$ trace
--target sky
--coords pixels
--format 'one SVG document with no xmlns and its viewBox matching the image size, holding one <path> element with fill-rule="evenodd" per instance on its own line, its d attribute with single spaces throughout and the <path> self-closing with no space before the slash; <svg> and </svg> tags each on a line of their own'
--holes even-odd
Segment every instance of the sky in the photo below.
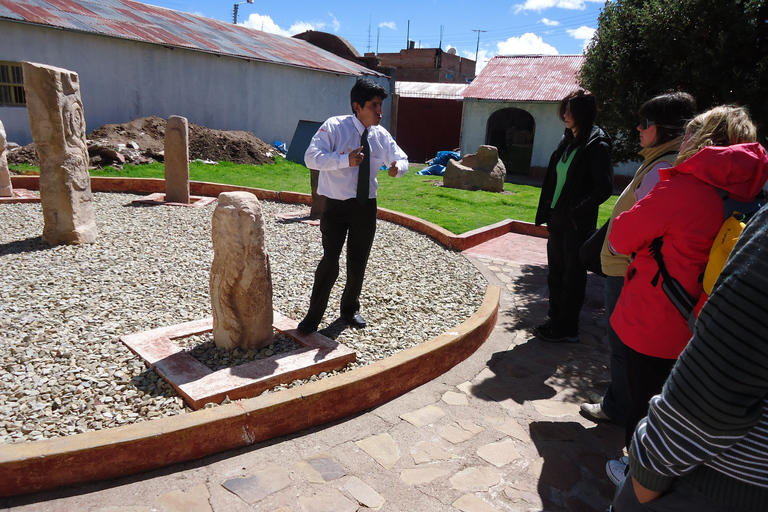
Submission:
<svg viewBox="0 0 768 512">
<path fill-rule="evenodd" d="M 334 0 L 305 0 L 236 2 L 232 0 L 138 0 L 144 3 L 232 22 L 234 6 L 238 2 L 238 24 L 273 33 L 289 36 L 308 30 L 318 30 L 335 34 L 347 40 L 362 54 L 367 52 L 392 53 L 406 48 L 409 39 L 415 42 L 415 47 L 448 49 L 455 48 L 458 55 L 478 61 L 477 72 L 495 55 L 529 54 L 581 54 L 597 29 L 597 18 L 606 0 L 487 0 L 479 1 L 457 0 L 383 0 L 377 2 Z"/>
</svg>

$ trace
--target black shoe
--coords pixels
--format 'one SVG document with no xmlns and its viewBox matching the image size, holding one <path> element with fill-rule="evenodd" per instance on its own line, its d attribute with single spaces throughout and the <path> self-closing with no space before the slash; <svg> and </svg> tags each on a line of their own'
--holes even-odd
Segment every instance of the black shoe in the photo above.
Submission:
<svg viewBox="0 0 768 512">
<path fill-rule="evenodd" d="M 317 330 L 317 326 L 313 326 L 308 324 L 303 321 L 298 324 L 297 329 L 301 332 L 305 334 L 308 334 L 316 331 Z"/>
<path fill-rule="evenodd" d="M 575 343 L 579 341 L 578 332 L 577 330 L 567 330 L 556 325 L 548 329 L 542 329 L 537 331 L 537 336 L 545 341 L 554 342 L 558 342 Z"/>
<path fill-rule="evenodd" d="M 541 331 L 545 331 L 549 330 L 553 328 L 555 323 L 553 319 L 550 318 L 544 323 L 536 327 L 535 328 L 535 332 Z"/>
<path fill-rule="evenodd" d="M 364 318 L 357 312 L 352 315 L 348 316 L 342 316 L 342 320 L 351 326 L 357 328 L 365 328 L 367 324 Z"/>
</svg>

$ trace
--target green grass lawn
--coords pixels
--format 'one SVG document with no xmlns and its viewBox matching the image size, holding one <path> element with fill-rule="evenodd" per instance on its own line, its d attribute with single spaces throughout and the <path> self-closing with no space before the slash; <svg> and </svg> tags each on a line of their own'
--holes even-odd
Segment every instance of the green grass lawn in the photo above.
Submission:
<svg viewBox="0 0 768 512">
<path fill-rule="evenodd" d="M 419 217 L 458 234 L 509 219 L 533 222 L 540 192 L 540 187 L 504 183 L 504 194 L 478 191 L 467 191 L 436 186 L 443 179 L 438 176 L 419 176 L 414 173 L 424 165 L 413 164 L 406 175 L 399 179 L 390 178 L 385 172 L 379 174 L 378 206 Z M 190 180 L 196 181 L 214 182 L 272 190 L 310 193 L 310 173 L 306 167 L 278 157 L 276 164 L 257 166 L 239 165 L 223 162 L 216 165 L 208 165 L 194 162 L 190 162 Z M 164 164 L 155 163 L 141 166 L 126 165 L 123 170 L 108 168 L 91 172 L 91 176 L 111 176 L 145 178 L 164 178 Z M 600 207 L 599 226 L 609 217 L 617 196 L 613 196 Z M 10 168 L 20 170 L 16 165 Z"/>
</svg>

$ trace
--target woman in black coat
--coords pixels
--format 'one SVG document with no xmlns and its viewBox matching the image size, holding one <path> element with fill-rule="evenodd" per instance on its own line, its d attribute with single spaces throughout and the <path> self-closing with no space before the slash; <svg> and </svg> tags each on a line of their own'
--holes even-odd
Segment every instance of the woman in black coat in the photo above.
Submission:
<svg viewBox="0 0 768 512">
<path fill-rule="evenodd" d="M 611 161 L 612 142 L 609 136 L 594 123 L 598 111 L 594 95 L 579 89 L 561 100 L 559 114 L 566 127 L 564 135 L 552 156 L 545 176 L 536 216 L 536 226 L 546 223 L 549 233 L 547 246 L 549 302 L 548 321 L 536 328 L 537 335 L 547 341 L 578 342 L 578 318 L 584 300 L 587 278 L 587 272 L 580 260 L 578 250 L 596 227 L 599 205 L 609 198 L 613 189 L 613 175 Z"/>
</svg>

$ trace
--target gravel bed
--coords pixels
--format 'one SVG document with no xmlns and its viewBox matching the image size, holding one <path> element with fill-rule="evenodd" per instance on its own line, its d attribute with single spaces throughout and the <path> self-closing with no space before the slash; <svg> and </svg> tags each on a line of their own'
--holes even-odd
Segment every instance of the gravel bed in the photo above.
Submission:
<svg viewBox="0 0 768 512">
<path fill-rule="evenodd" d="M 13 443 L 62 436 L 190 412 L 174 389 L 120 343 L 118 336 L 212 316 L 208 283 L 213 256 L 210 229 L 214 205 L 202 208 L 132 205 L 135 194 L 95 194 L 95 211 L 99 233 L 96 244 L 50 247 L 41 240 L 43 221 L 40 204 L 0 205 L 0 261 L 6 278 L 0 281 L 0 441 Z M 361 312 L 370 324 L 365 330 L 345 329 L 335 321 L 344 278 L 344 263 L 323 324 L 324 333 L 355 349 L 359 360 L 340 371 L 366 365 L 438 335 L 468 318 L 481 304 L 487 283 L 477 269 L 460 254 L 449 251 L 425 236 L 388 222 L 379 221 L 361 300 Z M 273 214 L 301 210 L 303 206 L 262 201 L 273 280 L 274 308 L 299 321 L 307 310 L 314 272 L 322 253 L 319 229 L 302 223 L 279 221 Z M 237 351 L 228 355 L 211 346 L 211 337 L 185 341 L 187 349 L 218 370 L 224 358 L 229 366 L 267 355 Z M 276 342 L 268 351 L 286 350 L 284 344 Z"/>
</svg>

